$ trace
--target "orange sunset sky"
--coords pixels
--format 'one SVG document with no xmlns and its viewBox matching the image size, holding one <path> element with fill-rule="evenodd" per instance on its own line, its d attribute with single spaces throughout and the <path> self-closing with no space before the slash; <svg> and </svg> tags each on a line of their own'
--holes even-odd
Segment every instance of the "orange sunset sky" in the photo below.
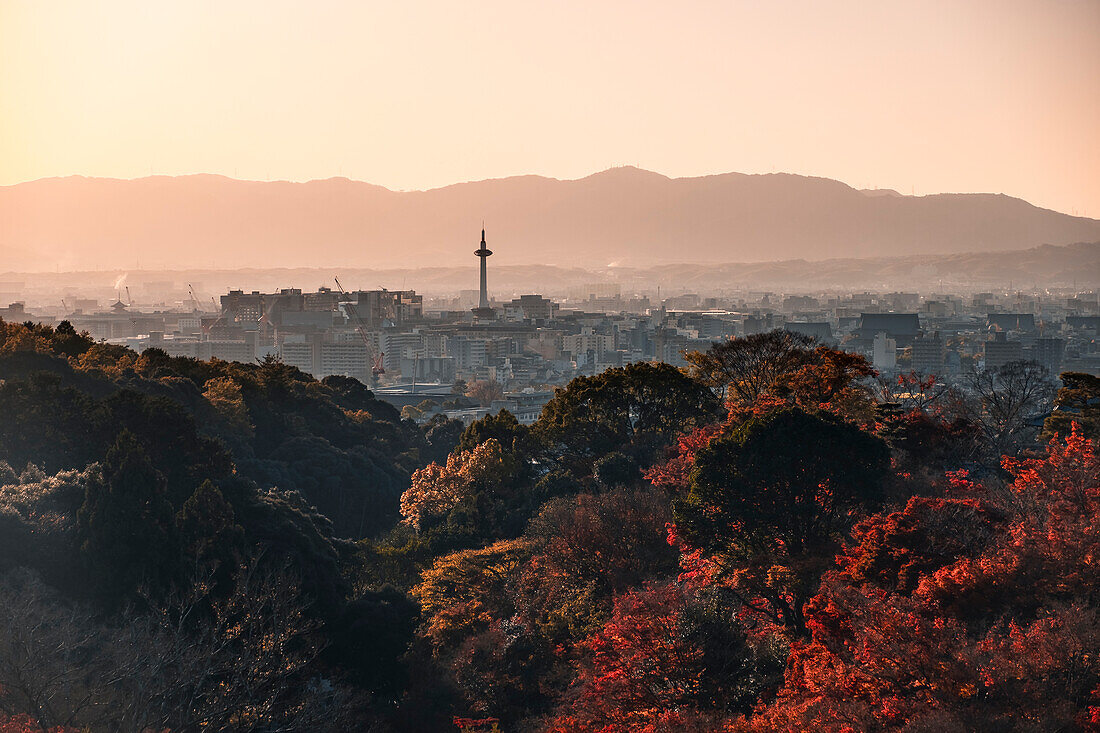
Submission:
<svg viewBox="0 0 1100 733">
<path fill-rule="evenodd" d="M 673 176 L 785 171 L 840 179 L 858 188 L 891 187 L 903 192 L 1004 192 L 1056 210 L 1100 218 L 1100 0 L 735 1 L 372 2 L 221 0 L 216 2 L 0 0 L 0 184 L 73 174 L 119 177 L 210 172 L 243 178 L 304 180 L 342 175 L 397 189 L 425 189 L 461 181 L 528 173 L 571 179 L 617 164 L 631 164 Z"/>
</svg>

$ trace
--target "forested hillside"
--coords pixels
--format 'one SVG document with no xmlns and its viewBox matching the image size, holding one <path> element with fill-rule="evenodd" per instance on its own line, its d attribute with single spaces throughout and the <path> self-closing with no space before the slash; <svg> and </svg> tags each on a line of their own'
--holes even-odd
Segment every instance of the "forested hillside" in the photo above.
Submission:
<svg viewBox="0 0 1100 733">
<path fill-rule="evenodd" d="M 197 361 L 95 343 L 72 328 L 0 322 L 0 732 L 33 731 L 539 731 L 1100 731 L 1100 470 L 1093 443 L 1100 432 L 1100 379 L 1067 373 L 1044 429 L 1032 418 L 1049 410 L 1054 395 L 1036 364 L 1014 363 L 954 391 L 915 376 L 886 384 L 864 359 L 783 331 L 736 339 L 689 356 L 688 370 L 644 362 L 571 381 L 527 427 L 505 411 L 469 425 L 438 419 L 418 427 L 353 379 L 315 380 L 275 360 L 254 364 Z"/>
</svg>

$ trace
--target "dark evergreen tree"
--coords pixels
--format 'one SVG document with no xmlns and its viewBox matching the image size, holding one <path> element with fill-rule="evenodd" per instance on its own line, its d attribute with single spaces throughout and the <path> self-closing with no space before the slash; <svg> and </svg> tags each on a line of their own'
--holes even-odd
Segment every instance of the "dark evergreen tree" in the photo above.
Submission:
<svg viewBox="0 0 1100 733">
<path fill-rule="evenodd" d="M 167 498 L 165 478 L 154 466 L 134 435 L 124 430 L 107 453 L 99 475 L 90 480 L 77 519 L 83 557 L 90 572 L 89 579 L 94 585 L 93 591 L 110 601 L 123 602 L 143 586 L 154 592 L 164 589 L 177 576 L 180 566 L 179 543 L 173 519 L 174 512 Z"/>
<path fill-rule="evenodd" d="M 224 569 L 230 569 L 239 561 L 244 550 L 244 531 L 235 521 L 233 510 L 216 485 L 211 480 L 204 480 L 175 516 L 175 520 L 183 550 L 189 558 L 201 564 L 217 566 Z"/>
<path fill-rule="evenodd" d="M 679 434 L 694 427 L 714 421 L 720 413 L 718 400 L 710 389 L 670 365 L 661 363 L 635 363 L 623 368 L 611 368 L 596 376 L 575 378 L 545 406 L 535 429 L 543 441 L 548 455 L 580 475 L 590 475 L 595 461 L 614 450 L 633 454 L 641 465 L 649 465 L 661 447 L 673 444 Z"/>
</svg>

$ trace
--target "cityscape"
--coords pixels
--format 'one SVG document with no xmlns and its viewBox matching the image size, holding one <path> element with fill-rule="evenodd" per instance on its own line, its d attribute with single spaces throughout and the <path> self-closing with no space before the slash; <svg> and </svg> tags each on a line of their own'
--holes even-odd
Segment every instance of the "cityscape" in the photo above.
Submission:
<svg viewBox="0 0 1100 733">
<path fill-rule="evenodd" d="M 1100 0 L 790 0 L 362 2 L 0 0 L 0 733 L 1100 733 Z"/>
<path fill-rule="evenodd" d="M 809 336 L 818 343 L 866 356 L 885 381 L 906 373 L 935 378 L 944 384 L 961 383 L 966 373 L 996 370 L 1013 361 L 1037 362 L 1053 383 L 1064 370 L 1100 376 L 1100 307 L 1097 289 L 1072 289 L 930 292 L 741 291 L 727 294 L 630 292 L 618 283 L 605 281 L 570 287 L 569 292 L 495 297 L 489 286 L 484 230 L 480 246 L 480 288 L 426 296 L 411 290 L 344 290 L 337 279 L 311 292 L 295 286 L 271 292 L 237 289 L 209 297 L 192 283 L 143 280 L 140 272 L 127 276 L 141 296 L 133 301 L 129 284 L 117 290 L 113 302 L 66 293 L 39 294 L 34 306 L 18 300 L 0 310 L 0 319 L 54 323 L 65 320 L 94 339 L 140 351 L 156 347 L 171 356 L 251 362 L 271 356 L 318 379 L 333 375 L 352 377 L 370 385 L 377 395 L 420 423 L 440 414 L 469 423 L 505 408 L 530 425 L 557 388 L 578 377 L 637 362 L 658 361 L 684 368 L 684 355 L 727 339 L 782 329 Z M 479 400 L 465 396 L 474 382 L 493 385 Z M 20 282 L 0 283 L 6 298 L 16 297 Z"/>
</svg>

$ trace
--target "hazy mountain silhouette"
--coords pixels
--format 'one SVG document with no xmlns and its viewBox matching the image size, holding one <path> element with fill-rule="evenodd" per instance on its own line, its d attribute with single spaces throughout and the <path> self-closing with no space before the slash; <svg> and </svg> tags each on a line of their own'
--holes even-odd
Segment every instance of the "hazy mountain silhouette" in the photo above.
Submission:
<svg viewBox="0 0 1100 733">
<path fill-rule="evenodd" d="M 1009 250 L 1100 240 L 1100 221 L 1045 210 L 1006 195 L 978 194 L 901 195 L 893 191 L 860 191 L 833 180 L 785 174 L 749 175 L 735 173 L 675 179 L 630 167 L 612 169 L 574 181 L 525 176 L 465 183 L 427 191 L 401 192 L 342 178 L 297 183 L 241 181 L 214 175 L 160 176 L 131 180 L 73 177 L 46 179 L 0 188 L 0 270 L 39 270 L 126 267 L 273 267 L 298 266 L 397 267 L 464 264 L 472 261 L 483 219 L 495 265 L 533 263 L 598 267 L 610 263 L 642 267 L 674 262 L 711 263 L 888 256 Z"/>
</svg>

